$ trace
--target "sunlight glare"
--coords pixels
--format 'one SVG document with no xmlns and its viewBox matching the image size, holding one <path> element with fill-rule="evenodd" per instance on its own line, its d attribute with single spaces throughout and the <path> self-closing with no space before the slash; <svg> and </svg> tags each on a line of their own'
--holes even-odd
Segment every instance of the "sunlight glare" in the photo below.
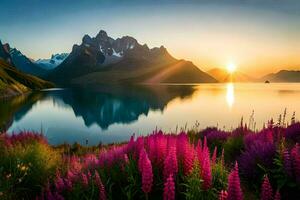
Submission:
<svg viewBox="0 0 300 200">
<path fill-rule="evenodd" d="M 229 63 L 227 66 L 227 71 L 231 74 L 235 72 L 237 67 L 236 66 L 234 63 Z"/>
<path fill-rule="evenodd" d="M 233 106 L 234 102 L 234 87 L 233 83 L 228 83 L 226 86 L 227 90 L 226 97 L 227 103 L 230 108 Z"/>
</svg>

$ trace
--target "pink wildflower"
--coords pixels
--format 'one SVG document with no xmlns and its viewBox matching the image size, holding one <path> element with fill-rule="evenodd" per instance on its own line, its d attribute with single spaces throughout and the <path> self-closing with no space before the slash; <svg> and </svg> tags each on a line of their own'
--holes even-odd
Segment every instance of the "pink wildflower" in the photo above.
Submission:
<svg viewBox="0 0 300 200">
<path fill-rule="evenodd" d="M 172 147 L 169 151 L 168 155 L 165 160 L 164 163 L 164 167 L 163 171 L 164 179 L 166 180 L 171 173 L 174 177 L 177 174 L 178 170 L 178 165 L 176 155 L 176 150 L 175 148 L 177 147 Z"/>
<path fill-rule="evenodd" d="M 275 196 L 274 195 L 274 200 L 281 200 L 281 196 L 278 190 L 277 189 Z"/>
<path fill-rule="evenodd" d="M 192 170 L 194 162 L 194 148 L 188 144 L 186 144 L 184 148 L 183 146 L 184 150 L 183 165 L 184 171 L 184 175 L 188 175 Z"/>
<path fill-rule="evenodd" d="M 82 183 L 84 187 L 88 187 L 88 180 L 87 176 L 83 173 L 81 175 Z"/>
<path fill-rule="evenodd" d="M 174 200 L 175 198 L 175 185 L 174 180 L 172 175 L 171 173 L 164 184 L 164 192 L 163 199 L 166 200 Z"/>
<path fill-rule="evenodd" d="M 221 190 L 220 194 L 219 195 L 219 199 L 217 200 L 227 200 L 228 194 L 226 190 Z"/>
<path fill-rule="evenodd" d="M 212 165 L 215 165 L 216 161 L 217 153 L 217 147 L 215 147 L 213 152 L 212 159 Z"/>
<path fill-rule="evenodd" d="M 105 188 L 97 171 L 95 171 L 95 180 L 97 187 L 98 185 L 99 191 L 99 200 L 106 200 L 106 195 Z"/>
<path fill-rule="evenodd" d="M 272 188 L 270 184 L 269 180 L 267 176 L 265 176 L 261 187 L 261 194 L 260 199 L 263 200 L 272 200 L 273 194 Z"/>
<path fill-rule="evenodd" d="M 143 162 L 142 173 L 142 189 L 146 194 L 150 192 L 151 192 L 152 185 L 153 181 L 153 175 L 151 162 L 148 157 L 147 153 L 143 154 L 143 159 L 142 157 Z"/>
<path fill-rule="evenodd" d="M 238 169 L 238 165 L 236 161 L 234 168 L 229 175 L 228 180 L 228 196 L 227 200 L 243 200 L 243 194 L 240 185 L 240 181 Z"/>
<path fill-rule="evenodd" d="M 283 153 L 284 168 L 286 173 L 288 174 L 288 176 L 292 177 L 293 172 L 292 171 L 292 164 L 290 155 L 288 150 L 284 150 Z"/>
<path fill-rule="evenodd" d="M 211 170 L 209 154 L 208 150 L 204 150 L 203 152 L 202 161 L 200 167 L 201 167 L 200 174 L 203 180 L 203 189 L 206 190 L 210 188 L 212 184 L 212 179 Z"/>
<path fill-rule="evenodd" d="M 139 170 L 142 174 L 144 160 L 143 160 L 145 157 L 146 152 L 144 148 L 142 148 L 139 154 L 138 167 Z"/>
<path fill-rule="evenodd" d="M 298 142 L 292 150 L 291 149 L 291 154 L 293 166 L 294 174 L 296 178 L 297 182 L 300 182 L 300 148 Z"/>
<path fill-rule="evenodd" d="M 62 192 L 64 190 L 65 186 L 63 179 L 61 177 L 57 177 L 57 178 L 54 184 L 55 184 L 55 186 L 57 190 L 57 191 Z"/>
</svg>

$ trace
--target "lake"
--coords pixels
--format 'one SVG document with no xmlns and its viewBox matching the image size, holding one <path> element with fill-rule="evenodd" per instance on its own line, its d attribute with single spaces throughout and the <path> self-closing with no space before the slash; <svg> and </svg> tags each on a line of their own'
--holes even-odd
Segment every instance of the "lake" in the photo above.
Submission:
<svg viewBox="0 0 300 200">
<path fill-rule="evenodd" d="M 2 130 L 6 130 L 10 134 L 24 130 L 42 131 L 51 144 L 72 143 L 77 142 L 82 144 L 95 145 L 99 143 L 108 143 L 125 141 L 134 133 L 138 135 L 147 134 L 156 129 L 161 129 L 168 132 L 178 132 L 182 128 L 191 128 L 195 126 L 202 128 L 209 126 L 217 126 L 228 130 L 238 126 L 242 118 L 253 129 L 261 128 L 272 117 L 276 123 L 280 114 L 287 108 L 286 121 L 290 120 L 295 110 L 297 116 L 300 112 L 300 84 L 294 83 L 263 84 L 259 83 L 243 83 L 235 84 L 230 83 L 225 84 L 174 85 L 161 85 L 126 87 L 113 87 L 109 86 L 66 89 L 55 89 L 33 93 L 7 100 L 1 100 L 0 105 L 1 112 L 0 117 L 0 126 Z"/>
</svg>

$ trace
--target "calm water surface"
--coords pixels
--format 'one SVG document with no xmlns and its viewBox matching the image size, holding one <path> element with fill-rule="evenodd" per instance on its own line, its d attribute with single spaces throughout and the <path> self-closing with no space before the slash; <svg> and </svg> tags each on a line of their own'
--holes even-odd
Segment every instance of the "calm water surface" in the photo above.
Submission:
<svg viewBox="0 0 300 200">
<path fill-rule="evenodd" d="M 265 122 L 271 118 L 277 119 L 287 107 L 287 117 L 289 121 L 294 110 L 298 119 L 300 111 L 300 84 L 202 84 L 200 85 L 188 85 L 154 86 L 127 88 L 106 87 L 102 88 L 50 90 L 15 98 L 8 101 L 0 100 L 0 126 L 2 130 L 6 130 L 10 133 L 26 130 L 42 131 L 46 136 L 51 144 L 71 143 L 78 142 L 85 145 L 87 139 L 90 146 L 100 142 L 105 143 L 117 142 L 127 140 L 133 133 L 140 134 L 148 134 L 156 128 L 175 133 L 176 127 L 193 127 L 196 121 L 200 122 L 200 127 L 213 126 L 228 129 L 236 127 L 240 122 L 242 116 L 247 124 L 254 109 L 255 128 L 261 128 Z"/>
</svg>

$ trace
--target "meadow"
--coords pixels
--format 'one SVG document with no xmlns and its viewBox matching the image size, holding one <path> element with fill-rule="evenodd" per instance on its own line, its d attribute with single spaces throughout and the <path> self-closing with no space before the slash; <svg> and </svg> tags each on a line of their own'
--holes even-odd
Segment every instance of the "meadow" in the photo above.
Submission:
<svg viewBox="0 0 300 200">
<path fill-rule="evenodd" d="M 203 130 L 196 130 L 182 131 L 176 134 L 167 133 L 157 130 L 146 136 L 132 136 L 128 142 L 115 144 L 86 147 L 78 144 L 54 146 L 49 145 L 43 135 L 26 131 L 11 135 L 2 132 L 0 139 L 0 199 L 34 199 L 38 200 L 89 199 L 162 199 L 166 200 L 183 199 L 213 199 L 226 200 L 259 199 L 263 200 L 300 199 L 300 123 L 293 120 L 288 124 L 281 121 L 274 123 L 271 119 L 265 127 L 257 131 L 253 131 L 242 122 L 238 127 L 230 131 L 221 130 L 215 127 L 209 127 Z"/>
</svg>

